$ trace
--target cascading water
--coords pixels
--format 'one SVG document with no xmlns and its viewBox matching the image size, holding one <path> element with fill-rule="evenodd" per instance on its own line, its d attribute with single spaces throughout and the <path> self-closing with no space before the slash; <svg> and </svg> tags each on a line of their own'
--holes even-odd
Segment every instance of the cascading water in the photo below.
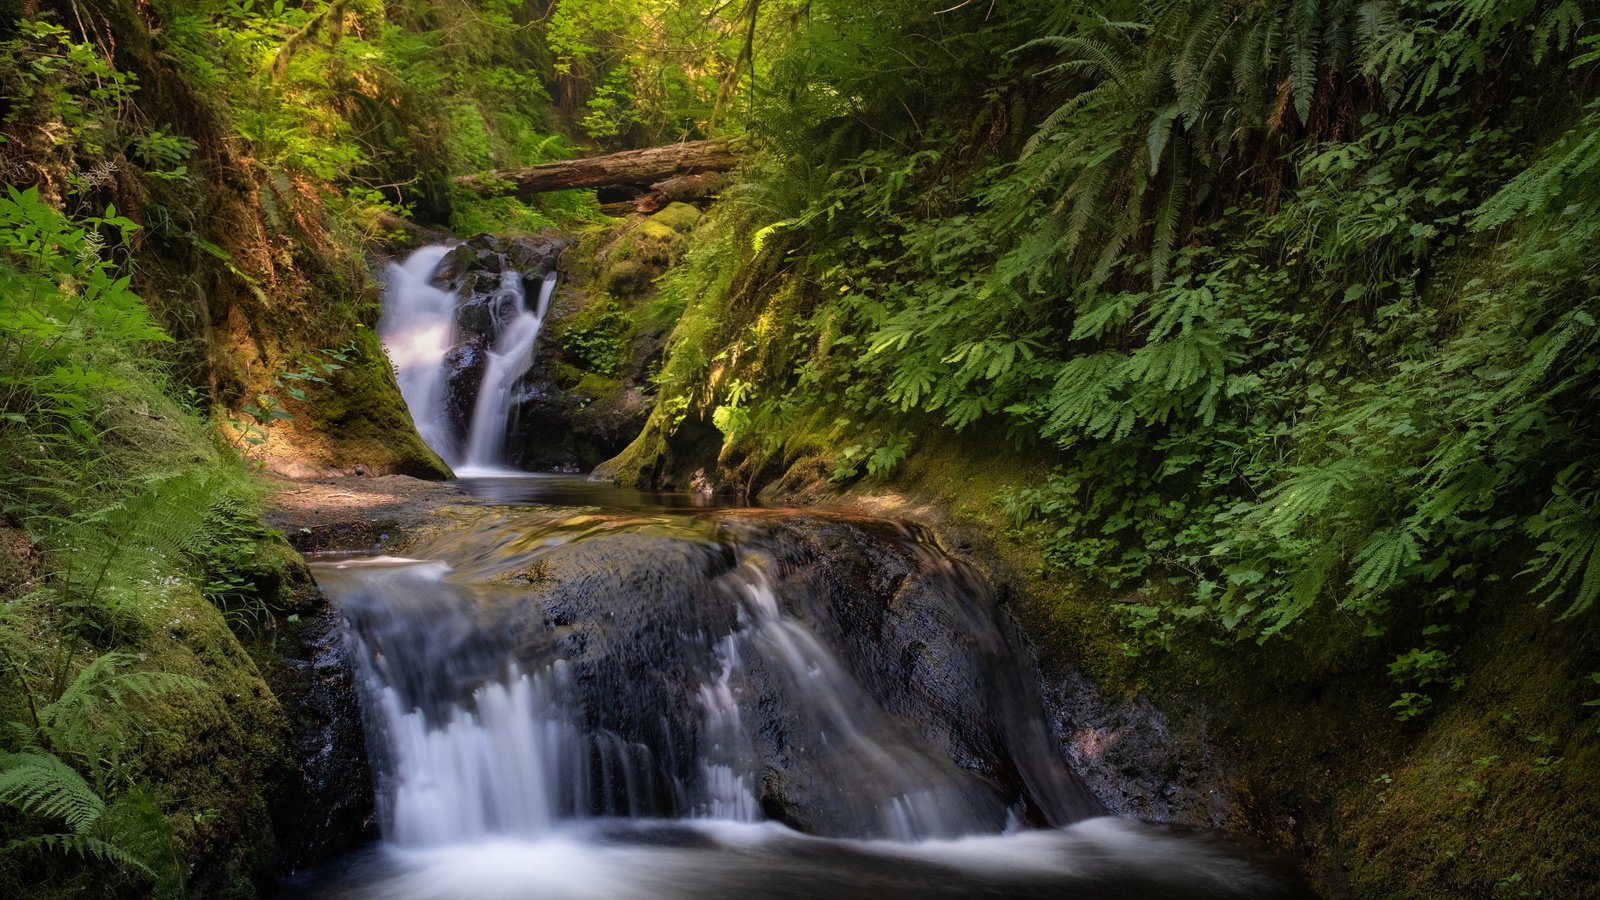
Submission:
<svg viewBox="0 0 1600 900">
<path fill-rule="evenodd" d="M 388 264 L 384 312 L 379 324 L 379 334 L 395 368 L 399 387 L 422 439 L 447 462 L 455 456 L 456 440 L 451 430 L 445 408 L 446 390 L 445 358 L 455 341 L 456 294 L 434 287 L 433 277 L 449 247 L 434 244 L 415 251 L 402 262 Z"/>
<path fill-rule="evenodd" d="M 348 560 L 317 564 L 317 579 L 348 621 L 350 639 L 365 682 L 364 702 L 385 847 L 312 884 L 304 893 L 319 898 L 685 897 L 924 896 L 1285 896 L 1283 885 L 1213 846 L 1107 820 L 1049 742 L 1037 696 L 1015 659 L 1025 657 L 981 580 L 908 530 L 844 520 L 783 521 L 760 514 L 545 516 L 508 512 L 411 548 L 417 559 Z"/>
<path fill-rule="evenodd" d="M 505 460 L 506 433 L 512 414 L 513 386 L 529 369 L 535 343 L 540 333 L 557 280 L 554 271 L 544 277 L 535 309 L 527 309 L 520 275 L 511 269 L 502 273 L 501 287 L 491 306 L 496 318 L 497 337 L 473 408 L 468 438 L 461 464 L 456 467 L 458 475 L 504 474 L 508 469 Z"/>
<path fill-rule="evenodd" d="M 451 351 L 463 345 L 457 322 L 463 299 L 457 292 L 442 289 L 434 283 L 441 264 L 451 248 L 434 244 L 415 251 L 401 263 L 389 263 L 379 332 L 395 367 L 402 393 L 423 440 L 462 476 L 518 474 L 507 462 L 506 437 L 514 412 L 515 386 L 528 370 L 558 280 L 554 271 L 544 274 L 536 302 L 529 308 L 523 285 L 523 274 L 501 256 L 497 289 L 485 299 L 484 329 L 491 338 L 474 398 L 451 397 Z M 471 410 L 462 428 L 452 422 L 451 401 Z"/>
</svg>

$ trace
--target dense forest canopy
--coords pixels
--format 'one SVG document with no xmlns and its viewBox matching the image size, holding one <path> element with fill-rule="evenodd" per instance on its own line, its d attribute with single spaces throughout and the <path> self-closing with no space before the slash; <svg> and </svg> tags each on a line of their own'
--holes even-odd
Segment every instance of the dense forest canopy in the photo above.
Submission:
<svg viewBox="0 0 1600 900">
<path fill-rule="evenodd" d="M 1377 656 L 1399 721 L 1427 720 L 1469 684 L 1460 654 L 1486 620 L 1528 606 L 1578 655 L 1564 663 L 1556 733 L 1538 731 L 1543 760 L 1593 752 L 1600 660 L 1592 650 L 1600 567 L 1600 4 L 1571 0 L 1167 0 L 1155 3 L 1018 0 L 150 0 L 10 0 L 0 30 L 0 526 L 0 663 L 13 730 L 0 743 L 3 886 L 46 858 L 65 895 L 107 877 L 172 896 L 213 835 L 262 811 L 257 801 L 182 806 L 145 760 L 181 758 L 164 734 L 224 717 L 219 689 L 157 623 L 188 601 L 215 606 L 243 634 L 282 614 L 280 547 L 261 525 L 255 450 L 272 432 L 360 429 L 428 458 L 414 434 L 390 441 L 374 407 L 405 420 L 373 329 L 377 308 L 365 253 L 415 222 L 460 233 L 588 229 L 609 222 L 592 192 L 471 194 L 453 177 L 705 137 L 734 140 L 746 159 L 660 287 L 680 316 L 660 369 L 650 424 L 614 469 L 644 480 L 655 458 L 709 434 L 726 478 L 757 489 L 809 465 L 842 487 L 891 484 L 910 459 L 977 442 L 1036 467 L 993 497 L 1012 528 L 1039 547 L 1045 576 L 1095 593 L 1123 654 L 1294 642 L 1319 672 Z M 150 704 L 174 693 L 191 707 L 141 732 Z"/>
</svg>

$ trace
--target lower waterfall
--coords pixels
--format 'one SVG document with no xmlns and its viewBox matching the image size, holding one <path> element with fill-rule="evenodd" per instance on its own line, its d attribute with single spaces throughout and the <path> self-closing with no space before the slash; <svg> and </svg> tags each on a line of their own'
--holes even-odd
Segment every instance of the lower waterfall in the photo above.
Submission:
<svg viewBox="0 0 1600 900">
<path fill-rule="evenodd" d="M 817 896 L 1289 896 L 1293 893 L 1253 863 L 1215 843 L 1107 818 L 1055 749 L 1016 633 L 983 579 L 912 530 L 890 523 L 749 513 L 617 513 L 565 516 L 510 509 L 408 548 L 408 558 L 335 559 L 315 565 L 318 582 L 343 614 L 360 672 L 384 843 L 301 886 L 304 897 L 656 897 Z"/>
</svg>

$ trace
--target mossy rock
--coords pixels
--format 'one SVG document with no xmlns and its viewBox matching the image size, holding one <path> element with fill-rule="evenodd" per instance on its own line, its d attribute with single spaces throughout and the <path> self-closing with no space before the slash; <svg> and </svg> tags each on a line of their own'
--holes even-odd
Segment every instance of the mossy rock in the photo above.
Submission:
<svg viewBox="0 0 1600 900">
<path fill-rule="evenodd" d="M 345 367 L 329 375 L 329 383 L 308 389 L 308 401 L 291 406 L 296 419 L 280 432 L 276 428 L 267 447 L 270 467 L 291 476 L 355 471 L 361 474 L 403 474 L 424 478 L 447 478 L 450 474 L 448 467 L 420 438 L 398 387 L 389 360 L 375 332 L 370 328 L 357 328 L 354 353 Z"/>
<path fill-rule="evenodd" d="M 681 235 L 687 235 L 695 226 L 703 215 L 699 209 L 687 203 L 674 202 L 649 217 L 647 224 L 664 227 Z"/>
<path fill-rule="evenodd" d="M 158 805 L 176 841 L 177 862 L 186 873 L 189 895 L 247 900 L 259 896 L 275 878 L 276 844 L 270 819 L 270 801 L 294 767 L 287 743 L 287 716 L 250 657 L 219 611 L 190 583 L 175 578 L 118 584 L 113 598 L 127 624 L 115 649 L 135 658 L 134 670 L 187 676 L 194 686 L 172 687 L 143 695 L 128 692 L 103 715 L 125 716 L 131 738 L 119 747 L 119 771 L 136 779 Z M 0 868 L 0 896 L 110 897 L 147 895 L 136 882 L 114 868 L 51 854 L 28 856 L 22 869 Z M 58 628 L 54 606 L 42 593 L 10 605 L 4 638 L 14 663 L 39 672 L 59 663 Z M 0 714 L 11 721 L 24 718 L 26 704 L 16 679 L 0 680 Z M 85 645 L 72 659 L 74 673 L 111 647 Z"/>
<path fill-rule="evenodd" d="M 617 297 L 633 297 L 642 294 L 650 288 L 656 276 L 649 267 L 635 259 L 622 259 L 608 266 L 601 275 L 599 286 L 604 291 Z"/>
<path fill-rule="evenodd" d="M 602 401 L 613 399 L 622 391 L 624 384 L 620 379 L 592 372 L 584 373 L 571 390 L 586 402 Z"/>
</svg>

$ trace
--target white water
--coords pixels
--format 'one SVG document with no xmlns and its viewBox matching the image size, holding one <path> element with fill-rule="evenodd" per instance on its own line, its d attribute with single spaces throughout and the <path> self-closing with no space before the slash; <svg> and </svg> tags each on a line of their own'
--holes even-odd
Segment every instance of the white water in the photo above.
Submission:
<svg viewBox="0 0 1600 900">
<path fill-rule="evenodd" d="M 507 308 L 513 311 L 509 323 L 497 324 L 497 335 L 475 404 L 461 465 L 456 467 L 457 475 L 476 476 L 515 473 L 506 463 L 505 442 L 512 411 L 512 399 L 515 382 L 526 373 L 531 364 L 534 345 L 541 330 L 557 280 L 555 272 L 545 275 L 535 309 L 527 309 L 520 274 L 508 269 L 503 273 L 500 290 L 491 307 L 497 312 Z"/>
<path fill-rule="evenodd" d="M 395 369 L 403 396 L 422 439 L 461 476 L 499 476 L 523 474 L 509 466 L 506 456 L 506 436 L 512 413 L 513 388 L 532 363 L 533 349 L 543 325 L 558 276 L 553 271 L 545 276 L 535 306 L 528 308 L 520 274 L 509 267 L 503 269 L 499 289 L 489 303 L 495 336 L 465 435 L 455 435 L 447 412 L 448 374 L 446 358 L 457 340 L 456 311 L 460 301 L 455 293 L 437 288 L 432 281 L 450 247 L 435 244 L 415 251 L 402 262 L 389 264 L 379 333 Z"/>
<path fill-rule="evenodd" d="M 434 244 L 415 251 L 402 262 L 388 264 L 383 313 L 379 325 L 379 335 L 396 370 L 397 381 L 419 433 L 426 444 L 448 462 L 455 459 L 458 447 L 446 417 L 446 372 L 443 361 L 455 341 L 455 321 L 456 295 L 433 286 L 432 278 L 450 247 Z"/>
<path fill-rule="evenodd" d="M 640 822 L 623 829 L 605 822 L 566 827 L 535 840 L 497 839 L 425 849 L 379 848 L 360 855 L 307 893 L 320 900 L 722 900 L 817 898 L 952 900 L 977 896 L 1027 898 L 1164 898 L 1168 900 L 1300 897 L 1244 860 L 1229 857 L 1213 844 L 1120 819 L 1096 818 L 1062 829 L 912 843 L 811 838 L 772 823 Z"/>
<path fill-rule="evenodd" d="M 840 826 L 846 833 L 908 842 L 984 831 L 992 817 L 945 761 L 933 759 L 891 720 L 809 627 L 782 611 L 763 563 L 751 558 L 721 579 L 737 600 L 737 630 L 711 645 L 716 667 L 698 687 L 698 733 L 686 735 L 691 764 L 680 778 L 648 747 L 583 723 L 583 707 L 561 658 L 532 673 L 490 650 L 485 664 L 461 669 L 444 653 L 418 654 L 410 639 L 477 653 L 471 596 L 457 593 L 468 574 L 445 563 L 385 558 L 381 561 L 330 563 L 327 568 L 350 573 L 386 620 L 367 640 L 357 636 L 365 671 L 368 708 L 382 737 L 385 777 L 380 789 L 386 838 L 403 847 L 429 847 L 502 836 L 535 837 L 549 833 L 561 822 L 596 814 L 636 817 L 676 812 L 700 819 L 754 823 L 764 818 L 756 794 L 764 768 L 746 717 L 755 714 L 752 665 L 765 673 L 766 691 L 779 690 L 792 706 L 794 735 L 842 796 Z M 661 752 L 678 752 L 664 717 Z"/>
<path fill-rule="evenodd" d="M 749 738 L 743 725 L 732 679 L 736 673 L 742 673 L 738 635 L 728 635 L 713 650 L 721 667 L 716 681 L 701 685 L 698 698 L 702 709 L 703 742 L 699 767 L 705 797 L 696 807 L 696 815 L 702 818 L 754 823 L 761 818 L 759 803 L 754 795 L 755 764 Z"/>
<path fill-rule="evenodd" d="M 513 671 L 506 683 L 482 685 L 474 694 L 475 711 L 456 707 L 450 720 L 439 728 L 429 724 L 421 711 L 404 709 L 393 687 L 381 691 L 383 714 L 394 753 L 396 791 L 392 801 L 391 840 L 403 846 L 428 847 L 499 835 L 537 836 L 550 830 L 566 808 L 582 808 L 587 797 L 563 797 L 563 790 L 584 784 L 578 769 L 587 767 L 587 747 L 578 728 L 562 719 L 555 705 L 551 683 L 563 677 L 559 670 L 536 677 Z"/>
<path fill-rule="evenodd" d="M 846 647 L 795 596 L 769 549 L 737 544 L 737 564 L 678 594 L 687 609 L 721 608 L 720 639 L 684 618 L 641 630 L 627 621 L 630 605 L 652 610 L 675 596 L 636 580 L 620 591 L 595 580 L 599 603 L 573 605 L 518 607 L 506 579 L 560 547 L 575 547 L 560 530 L 541 536 L 512 520 L 475 532 L 470 544 L 444 540 L 412 550 L 426 560 L 388 557 L 317 564 L 317 578 L 348 620 L 364 682 L 364 704 L 385 842 L 286 894 L 328 900 L 519 900 L 523 898 L 784 898 L 1132 897 L 1293 897 L 1272 877 L 1213 843 L 1110 819 L 1093 819 L 1041 832 L 1005 827 L 991 797 L 973 796 L 973 782 L 881 705 L 846 664 Z M 598 725 L 657 669 L 672 671 L 679 653 L 692 659 L 679 713 L 661 707 L 659 727 L 636 727 L 637 742 Z M 621 684 L 607 681 L 598 658 L 556 639 L 548 656 L 538 638 L 582 623 L 586 614 L 616 625 L 585 630 L 591 641 L 624 632 L 639 661 Z M 774 771 L 788 779 L 810 766 L 814 775 L 776 787 L 797 810 L 832 810 L 815 821 L 830 837 L 807 836 L 762 818 Z M 642 566 L 641 558 L 606 550 L 600 571 Z"/>
<path fill-rule="evenodd" d="M 718 649 L 724 672 L 709 698 L 701 691 L 708 709 L 707 734 L 714 739 L 742 739 L 743 730 L 737 719 L 739 710 L 726 685 L 744 674 L 739 647 L 743 644 L 784 673 L 798 699 L 796 714 L 818 741 L 848 761 L 854 778 L 870 784 L 879 799 L 872 812 L 876 822 L 863 823 L 871 836 L 907 842 L 936 837 L 951 838 L 974 832 L 974 814 L 961 785 L 952 782 L 886 724 L 882 710 L 845 669 L 840 659 L 802 622 L 783 613 L 764 567 L 747 562 L 729 576 L 741 596 L 740 621 L 744 626 Z M 709 769 L 719 793 L 711 808 L 735 814 L 716 816 L 750 822 L 759 818 L 756 801 L 749 789 L 759 775 L 752 752 L 736 757 L 745 760 L 744 772 L 731 766 L 724 773 L 714 761 Z M 730 706 L 734 722 L 725 723 Z M 727 752 L 714 742 L 711 750 Z"/>
</svg>

